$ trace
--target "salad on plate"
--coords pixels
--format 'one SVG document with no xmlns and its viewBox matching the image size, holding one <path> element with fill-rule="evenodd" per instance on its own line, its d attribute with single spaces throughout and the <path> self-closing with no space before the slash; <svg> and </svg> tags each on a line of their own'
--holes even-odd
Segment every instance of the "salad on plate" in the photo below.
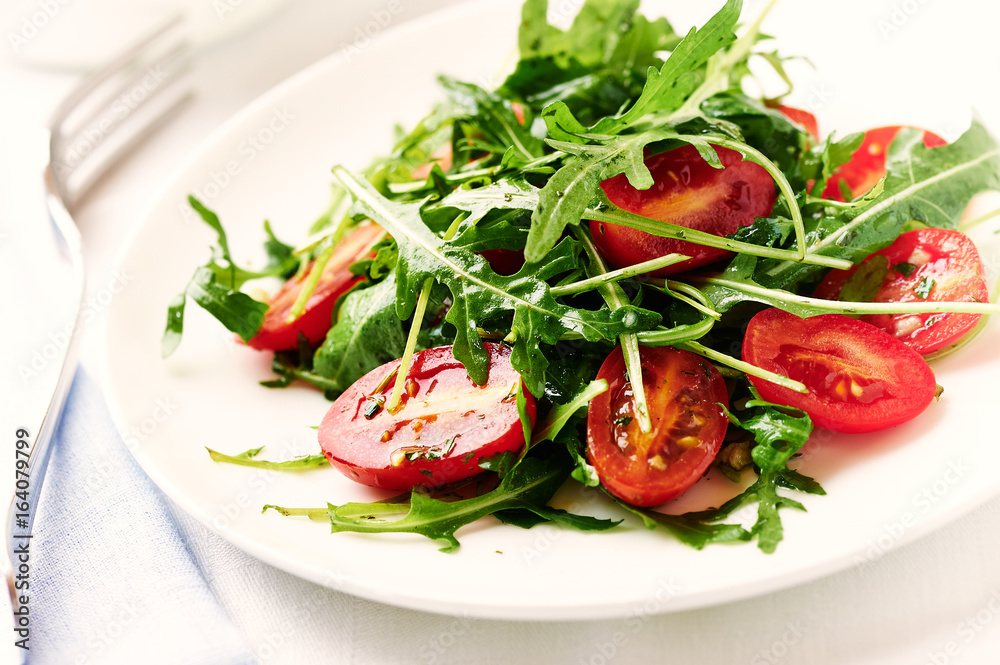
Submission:
<svg viewBox="0 0 1000 665">
<path fill-rule="evenodd" d="M 266 267 L 249 270 L 233 258 L 221 220 L 193 196 L 189 203 L 218 236 L 210 257 L 170 305 L 161 349 L 166 357 L 180 344 L 188 299 L 203 307 L 248 346 L 274 355 L 269 390 L 307 381 L 333 400 L 325 414 L 317 414 L 319 453 L 281 462 L 262 460 L 259 449 L 208 453 L 219 462 L 297 471 L 332 466 L 359 483 L 388 490 L 386 500 L 268 509 L 321 521 L 336 531 L 418 533 L 456 549 L 458 529 L 487 516 L 524 529 L 546 521 L 585 531 L 614 529 L 629 514 L 693 547 L 752 540 L 771 553 L 783 537 L 781 510 L 805 510 L 795 494 L 825 492 L 795 460 L 815 428 L 847 433 L 873 432 L 918 418 L 943 394 L 929 363 L 968 344 L 993 311 L 983 267 L 962 215 L 976 193 L 1000 189 L 1000 148 L 978 120 L 951 144 L 919 127 L 884 127 L 845 136 L 822 135 L 812 113 L 751 92 L 761 62 L 787 82 L 784 62 L 756 21 L 740 28 L 741 1 L 730 0 L 703 26 L 681 35 L 666 20 L 638 14 L 638 0 L 588 0 L 566 29 L 548 24 L 546 0 L 525 0 L 515 68 L 496 90 L 442 76 L 444 99 L 416 127 L 401 133 L 394 151 L 359 174 L 336 165 L 333 202 L 298 248 L 283 242 L 264 224 Z M 622 512 L 619 519 L 576 514 L 551 505 L 553 495 L 568 482 L 600 489 Z M 671 511 L 671 504 L 712 469 L 732 480 L 732 499 L 692 512 Z M 750 524 L 737 518 L 748 506 L 757 510 Z"/>
</svg>

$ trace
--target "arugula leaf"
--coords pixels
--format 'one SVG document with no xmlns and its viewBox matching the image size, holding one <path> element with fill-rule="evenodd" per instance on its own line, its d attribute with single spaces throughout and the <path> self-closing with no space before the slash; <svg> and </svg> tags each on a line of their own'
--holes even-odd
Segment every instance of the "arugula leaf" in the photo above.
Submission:
<svg viewBox="0 0 1000 665">
<path fill-rule="evenodd" d="M 258 301 L 243 293 L 219 285 L 216 280 L 216 273 L 205 267 L 200 267 L 196 271 L 191 283 L 187 287 L 186 294 L 199 305 L 210 313 L 228 329 L 237 334 L 245 341 L 249 341 L 256 333 L 263 321 L 268 305 Z"/>
<path fill-rule="evenodd" d="M 607 382 L 602 379 L 594 379 L 567 403 L 553 406 L 544 420 L 537 425 L 531 440 L 533 446 L 546 440 L 555 440 L 563 428 L 578 411 L 587 407 L 593 398 L 607 391 L 608 387 Z"/>
<path fill-rule="evenodd" d="M 872 258 L 861 263 L 855 272 L 845 280 L 838 295 L 838 300 L 847 301 L 869 302 L 873 301 L 881 287 L 889 269 L 888 260 L 884 255 L 874 255 Z"/>
<path fill-rule="evenodd" d="M 270 225 L 269 221 L 265 220 L 264 224 L 264 228 L 267 238 L 264 244 L 264 248 L 268 258 L 266 269 L 279 269 L 286 270 L 291 266 L 293 267 L 299 262 L 293 257 L 294 247 L 280 241 L 275 235 Z"/>
<path fill-rule="evenodd" d="M 652 113 L 670 112 L 679 109 L 700 82 L 697 72 L 714 55 L 736 41 L 734 30 L 742 9 L 742 0 L 727 0 L 726 4 L 700 29 L 692 29 L 673 51 L 660 70 L 650 69 L 642 94 L 632 107 L 620 117 L 603 120 L 592 129 L 593 133 L 617 133 Z"/>
<path fill-rule="evenodd" d="M 256 459 L 256 455 L 263 451 L 263 446 L 255 449 L 251 449 L 240 454 L 231 456 L 206 448 L 213 461 L 223 463 L 275 470 L 285 470 L 300 471 L 329 466 L 326 457 L 322 454 L 301 456 L 287 461 L 277 462 Z"/>
<path fill-rule="evenodd" d="M 476 139 L 474 147 L 503 155 L 510 149 L 515 154 L 519 164 L 524 164 L 541 155 L 543 146 L 540 140 L 530 134 L 527 120 L 523 126 L 518 121 L 509 103 L 498 95 L 473 84 L 461 82 L 447 77 L 440 77 L 440 81 L 453 103 L 464 110 L 467 118 L 475 120 L 477 131 L 483 135 Z"/>
<path fill-rule="evenodd" d="M 724 519 L 726 515 L 711 513 L 688 513 L 680 515 L 672 515 L 658 512 L 654 510 L 632 506 L 616 499 L 617 503 L 624 509 L 640 517 L 647 528 L 652 530 L 659 526 L 664 528 L 680 542 L 699 550 L 710 544 L 715 544 L 748 541 L 752 539 L 752 534 L 737 524 L 713 523 L 719 520 Z"/>
<path fill-rule="evenodd" d="M 415 490 L 411 496 L 408 510 L 405 516 L 396 520 L 367 519 L 355 517 L 351 515 L 369 515 L 371 504 L 350 503 L 339 506 L 330 504 L 327 511 L 333 532 L 351 531 L 368 533 L 391 532 L 417 533 L 444 543 L 441 551 L 452 552 L 460 546 L 454 533 L 461 527 L 496 512 L 517 509 L 527 510 L 541 517 L 579 528 L 603 530 L 615 526 L 615 522 L 572 515 L 550 508 L 546 504 L 569 475 L 568 459 L 563 455 L 550 455 L 547 460 L 528 456 L 503 476 L 497 488 L 478 497 L 450 502 L 432 498 L 422 491 Z"/>
<path fill-rule="evenodd" d="M 747 402 L 747 408 L 755 412 L 751 417 L 737 421 L 737 425 L 753 434 L 756 444 L 750 452 L 753 460 L 760 470 L 758 480 L 743 493 L 723 506 L 720 511 L 733 511 L 755 499 L 758 503 L 758 518 L 751 532 L 757 537 L 759 549 L 768 553 L 773 552 L 783 536 L 783 529 L 778 510 L 785 507 L 805 510 L 801 503 L 780 495 L 778 487 L 790 487 L 818 494 L 826 493 L 813 481 L 793 484 L 788 478 L 787 462 L 807 441 L 812 431 L 811 419 L 804 412 L 793 413 L 788 408 L 758 400 Z"/>
<path fill-rule="evenodd" d="M 219 250 L 220 257 L 226 261 L 232 269 L 235 267 L 230 254 L 227 235 L 223 228 L 217 215 L 212 211 L 207 208 L 197 199 L 193 195 L 188 195 L 188 204 L 197 212 L 203 221 L 217 233 L 217 246 Z M 235 281 L 235 272 L 233 278 Z"/>
<path fill-rule="evenodd" d="M 189 203 L 198 213 L 201 219 L 218 234 L 216 243 L 212 248 L 212 259 L 206 265 L 199 267 L 186 288 L 169 303 L 165 328 L 161 343 L 161 357 L 166 358 L 178 348 L 183 332 L 186 297 L 190 297 L 226 327 L 247 342 L 259 329 L 268 306 L 238 291 L 245 281 L 264 277 L 286 277 L 299 266 L 300 259 L 293 255 L 293 249 L 276 238 L 268 222 L 263 222 L 266 236 L 265 247 L 269 260 L 264 270 L 252 271 L 238 267 L 231 257 L 227 235 L 217 215 L 194 197 L 188 196 Z"/>
<path fill-rule="evenodd" d="M 857 207 L 826 207 L 827 213 L 812 221 L 808 229 L 810 241 L 809 251 L 858 262 L 891 243 L 912 219 L 932 227 L 956 228 L 962 213 L 973 196 L 981 192 L 1000 189 L 1000 146 L 976 118 L 969 129 L 954 143 L 931 149 L 923 145 L 922 132 L 908 128 L 900 131 L 888 150 L 886 164 L 887 174 L 881 194 Z M 814 266 L 793 262 L 761 261 L 755 273 L 755 280 L 765 287 L 789 289 L 804 281 L 815 279 L 821 269 Z"/>
<path fill-rule="evenodd" d="M 522 179 L 511 177 L 476 188 L 459 187 L 437 202 L 427 206 L 427 211 L 431 213 L 443 209 L 456 209 L 468 212 L 468 216 L 462 223 L 464 227 L 475 225 L 489 213 L 498 208 L 529 211 L 534 209 L 538 202 L 538 190 Z M 518 248 L 525 246 L 523 240 Z M 454 244 L 459 244 L 460 240 L 456 239 Z"/>
<path fill-rule="evenodd" d="M 482 257 L 445 241 L 431 232 L 421 219 L 419 203 L 400 203 L 385 199 L 366 182 L 355 177 L 340 166 L 333 171 L 356 199 L 356 211 L 375 220 L 395 238 L 399 251 L 396 272 L 396 312 L 400 319 L 410 316 L 415 306 L 417 293 L 427 278 L 433 278 L 448 287 L 452 295 L 452 304 L 445 319 L 457 328 L 452 351 L 478 385 L 486 383 L 487 356 L 478 332 L 478 323 L 506 310 L 514 312 L 510 330 L 515 340 L 511 361 L 533 394 L 543 395 L 547 362 L 539 347 L 541 343 L 554 344 L 567 332 L 576 333 L 591 341 L 602 339 L 614 340 L 622 332 L 650 328 L 660 320 L 657 314 L 632 306 L 626 306 L 614 312 L 604 309 L 595 311 L 578 309 L 561 304 L 549 292 L 546 280 L 576 267 L 578 261 L 571 244 L 562 243 L 550 252 L 542 264 L 527 264 L 517 273 L 509 277 L 496 275 Z"/>
<path fill-rule="evenodd" d="M 161 358 L 167 358 L 178 348 L 182 338 L 183 331 L 186 296 L 186 290 L 173 298 L 168 305 L 167 319 L 164 332 L 161 341 Z"/>
</svg>

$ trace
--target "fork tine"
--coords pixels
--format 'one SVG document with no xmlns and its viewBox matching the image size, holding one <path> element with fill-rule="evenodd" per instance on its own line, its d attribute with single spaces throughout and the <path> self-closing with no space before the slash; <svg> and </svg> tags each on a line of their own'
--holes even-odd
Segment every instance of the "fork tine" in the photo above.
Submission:
<svg viewBox="0 0 1000 665">
<path fill-rule="evenodd" d="M 137 110 L 163 89 L 169 87 L 184 69 L 168 73 L 166 83 L 159 84 L 122 118 L 116 118 L 111 131 L 96 128 L 96 120 L 109 111 L 125 92 L 136 87 L 152 68 L 159 67 L 179 58 L 185 44 L 176 44 L 155 62 L 145 58 L 151 47 L 183 22 L 182 17 L 176 16 L 138 40 L 134 45 L 83 81 L 56 109 L 49 124 L 49 161 L 56 190 L 66 206 L 71 209 L 85 191 L 85 187 L 69 183 L 76 169 L 86 162 L 90 162 L 89 168 L 98 172 L 86 179 L 84 185 L 90 187 L 107 168 L 112 160 L 122 155 L 125 150 L 115 150 L 101 159 L 95 158 L 92 153 L 100 154 L 99 146 L 107 135 L 117 133 L 119 125 L 127 123 Z M 100 89 L 112 79 L 132 74 L 125 83 L 115 88 L 109 95 L 99 96 Z M 88 130 L 86 152 L 69 155 L 73 140 L 85 135 Z M 172 113 L 177 102 L 167 107 L 164 112 Z M 108 162 L 95 167 L 93 162 Z M 79 116 L 86 118 L 83 123 L 79 122 Z M 73 123 L 74 115 L 78 122 Z M 97 96 L 99 103 L 93 101 Z"/>
<path fill-rule="evenodd" d="M 108 75 L 96 86 L 88 84 L 90 91 L 77 107 L 63 114 L 60 124 L 52 124 L 53 138 L 56 153 L 63 153 L 68 145 L 83 132 L 94 127 L 97 120 L 113 115 L 118 116 L 113 119 L 114 126 L 121 122 L 136 107 L 117 104 L 126 93 L 149 87 L 148 93 L 155 93 L 163 87 L 162 82 L 171 83 L 185 71 L 186 67 L 180 67 L 174 72 L 171 67 L 189 46 L 182 41 L 170 47 L 166 53 L 154 60 L 144 60 L 138 57 L 122 66 L 119 70 Z M 153 86 L 143 86 L 143 81 L 152 75 L 154 79 Z M 125 79 L 113 87 L 109 84 L 115 77 Z M 161 68 L 167 69 L 165 74 L 158 73 Z M 166 34 L 161 31 L 158 38 Z M 123 109 L 126 113 L 121 117 Z"/>
<path fill-rule="evenodd" d="M 194 99 L 195 95 L 192 91 L 187 91 L 165 105 L 143 124 L 137 127 L 122 138 L 119 134 L 120 130 L 116 133 L 114 142 L 109 148 L 103 149 L 99 157 L 89 158 L 81 165 L 87 168 L 75 174 L 75 181 L 72 188 L 68 187 L 64 194 L 64 204 L 71 210 L 80 203 L 93 188 L 108 172 L 110 168 L 169 121 L 190 102 Z"/>
<path fill-rule="evenodd" d="M 142 55 L 147 49 L 149 44 L 183 23 L 183 16 L 176 15 L 150 33 L 137 40 L 133 45 L 84 80 L 82 84 L 75 89 L 58 105 L 49 122 L 49 128 L 60 128 L 72 113 L 92 92 L 98 88 L 107 80 L 126 69 Z"/>
</svg>

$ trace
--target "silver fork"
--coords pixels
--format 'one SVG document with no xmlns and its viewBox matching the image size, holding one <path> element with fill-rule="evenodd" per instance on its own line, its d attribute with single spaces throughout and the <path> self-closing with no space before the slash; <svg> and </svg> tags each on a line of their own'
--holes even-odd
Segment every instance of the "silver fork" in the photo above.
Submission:
<svg viewBox="0 0 1000 665">
<path fill-rule="evenodd" d="M 50 360 L 59 367 L 50 398 L 41 401 L 38 413 L 28 415 L 35 430 L 20 427 L 16 433 L 16 485 L 5 525 L 4 555 L 0 559 L 9 590 L 14 628 L 14 645 L 22 663 L 27 661 L 30 644 L 30 554 L 33 523 L 51 451 L 51 445 L 76 369 L 80 334 L 79 317 L 86 286 L 81 237 L 71 213 L 109 169 L 167 121 L 194 96 L 172 84 L 182 75 L 185 45 L 179 38 L 181 19 L 175 18 L 155 29 L 104 67 L 89 76 L 59 105 L 49 125 L 48 162 L 43 174 L 45 203 L 52 228 L 61 278 L 56 280 L 63 296 L 69 291 L 71 296 L 52 299 L 65 304 L 65 309 L 48 318 L 70 333 L 60 355 Z M 49 293 L 40 293 L 39 298 L 47 301 Z"/>
</svg>

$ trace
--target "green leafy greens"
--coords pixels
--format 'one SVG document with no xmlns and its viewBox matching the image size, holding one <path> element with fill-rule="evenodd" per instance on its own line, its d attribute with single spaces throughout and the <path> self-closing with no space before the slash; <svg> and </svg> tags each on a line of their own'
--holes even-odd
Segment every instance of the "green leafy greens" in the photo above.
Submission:
<svg viewBox="0 0 1000 665">
<path fill-rule="evenodd" d="M 587 462 L 585 406 L 609 386 L 593 377 L 613 346 L 622 345 L 631 385 L 641 386 L 640 346 L 675 345 L 722 366 L 734 397 L 727 444 L 715 463 L 720 472 L 739 482 L 748 468 L 757 476 L 719 507 L 676 515 L 621 504 L 625 512 L 693 547 L 755 540 L 762 551 L 773 552 L 783 537 L 780 509 L 806 509 L 792 494 L 823 494 L 817 483 L 790 466 L 814 429 L 808 415 L 760 400 L 748 387 L 748 373 L 800 390 L 805 386 L 730 357 L 748 317 L 768 305 L 800 316 L 941 311 L 996 313 L 991 303 L 879 303 L 873 299 L 890 266 L 869 260 L 846 281 L 836 302 L 809 296 L 827 269 L 849 267 L 890 244 L 909 223 L 954 229 L 970 199 L 979 192 L 1000 189 L 1000 147 L 976 119 L 958 141 L 928 150 L 919 131 L 903 129 L 888 149 L 885 178 L 869 192 L 843 202 L 820 195 L 862 142 L 861 133 L 819 141 L 777 109 L 777 100 L 752 99 L 741 88 L 751 57 L 761 57 L 791 86 L 779 54 L 761 47 L 760 17 L 737 33 L 743 3 L 729 0 L 702 26 L 679 35 L 665 18 L 651 20 L 637 13 L 638 0 L 586 0 L 568 29 L 547 24 L 547 0 L 524 1 L 516 66 L 496 91 L 442 76 L 443 101 L 362 176 L 337 165 L 334 203 L 312 227 L 313 242 L 297 250 L 277 240 L 265 222 L 267 266 L 259 272 L 237 267 L 218 216 L 192 197 L 190 204 L 217 237 L 211 257 L 169 307 L 162 354 L 169 355 L 180 342 L 188 297 L 246 341 L 256 334 L 268 307 L 240 290 L 251 279 L 310 275 L 296 304 L 303 306 L 335 244 L 361 220 L 374 220 L 388 235 L 350 269 L 364 279 L 341 297 L 325 339 L 275 354 L 270 388 L 307 380 L 334 398 L 362 376 L 392 359 L 403 358 L 396 380 L 397 395 L 413 351 L 446 344 L 480 386 L 487 380 L 486 338 L 512 345 L 512 362 L 539 406 L 538 421 L 531 430 L 523 389 L 516 393 L 527 444 L 521 455 L 506 454 L 482 463 L 488 478 L 471 498 L 447 488 L 415 490 L 390 500 L 312 508 L 269 508 L 330 523 L 333 531 L 416 533 L 436 540 L 452 552 L 459 528 L 488 515 L 524 528 L 546 521 L 584 530 L 610 529 L 618 522 L 571 514 L 550 505 L 557 490 L 567 482 L 599 487 L 598 472 Z M 691 145 L 711 168 L 724 168 L 716 148 L 734 150 L 770 174 L 778 197 L 772 213 L 724 238 L 618 209 L 605 196 L 600 183 L 621 174 L 639 191 L 654 186 L 646 157 L 685 145 Z M 647 273 L 688 258 L 678 254 L 615 270 L 608 268 L 591 239 L 586 221 L 615 224 L 734 253 L 718 273 L 688 272 L 665 280 Z M 322 455 L 275 463 L 253 459 L 260 449 L 232 457 L 209 451 L 217 461 L 276 469 L 300 469 L 322 464 Z M 504 275 L 486 257 L 495 252 L 523 252 L 523 266 Z M 633 394 L 640 429 L 651 428 L 642 389 Z M 925 298 L 936 285 L 927 279 L 915 288 Z M 890 268 L 902 272 L 915 268 L 904 261 Z"/>
</svg>

